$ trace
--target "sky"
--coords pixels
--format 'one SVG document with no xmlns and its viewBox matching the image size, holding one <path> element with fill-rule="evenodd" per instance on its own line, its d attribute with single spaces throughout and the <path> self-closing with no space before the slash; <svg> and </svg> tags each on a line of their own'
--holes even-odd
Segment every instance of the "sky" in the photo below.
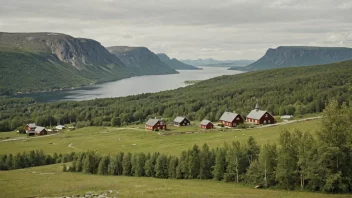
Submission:
<svg viewBox="0 0 352 198">
<path fill-rule="evenodd" d="M 352 47 L 352 0 L 0 0 L 0 32 L 57 32 L 66 34 L 76 37 L 90 38 L 96 40 L 106 47 L 113 46 L 144 46 L 156 53 L 165 53 L 172 57 L 183 59 L 211 58 L 223 60 L 257 59 L 264 55 L 267 49 L 290 45 L 311 46 L 329 46 Z"/>
</svg>

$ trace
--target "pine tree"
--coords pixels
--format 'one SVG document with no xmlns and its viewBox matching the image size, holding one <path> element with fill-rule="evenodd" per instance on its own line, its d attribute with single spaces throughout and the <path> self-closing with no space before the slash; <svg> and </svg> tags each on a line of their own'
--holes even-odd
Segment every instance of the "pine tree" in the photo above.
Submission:
<svg viewBox="0 0 352 198">
<path fill-rule="evenodd" d="M 145 171 L 144 167 L 146 162 L 146 155 L 144 153 L 140 153 L 138 154 L 137 155 L 137 159 L 135 172 L 135 176 L 136 176 L 140 177 L 145 176 Z"/>
<path fill-rule="evenodd" d="M 189 178 L 192 179 L 198 178 L 200 171 L 200 155 L 199 157 L 200 151 L 197 145 L 194 145 L 191 151 L 189 158 Z"/>
<path fill-rule="evenodd" d="M 97 174 L 102 175 L 107 175 L 108 173 L 108 166 L 110 162 L 110 156 L 103 156 L 105 157 L 101 158 L 100 162 L 99 162 Z"/>
<path fill-rule="evenodd" d="M 209 148 L 207 144 L 204 144 L 201 151 L 199 155 L 200 157 L 200 166 L 199 179 L 211 179 L 212 177 L 212 168 L 215 162 L 214 161 L 214 157 L 212 152 L 208 150 L 210 149 Z"/>
<path fill-rule="evenodd" d="M 280 145 L 278 156 L 278 162 L 276 172 L 276 179 L 278 183 L 282 188 L 289 189 L 293 189 L 299 177 L 298 172 L 298 148 L 299 142 L 303 134 L 299 131 L 295 131 L 294 133 L 291 133 L 286 130 L 281 132 L 279 141 Z"/>
<path fill-rule="evenodd" d="M 216 152 L 215 153 L 215 165 L 213 167 L 213 172 L 212 170 L 213 178 L 218 181 L 223 180 L 225 172 L 226 168 L 226 152 L 225 148 L 217 148 Z"/>
<path fill-rule="evenodd" d="M 128 153 L 123 156 L 122 164 L 123 170 L 122 174 L 126 176 L 130 176 L 132 175 L 131 172 L 132 165 L 131 162 L 132 158 L 132 154 L 130 153 Z"/>
<path fill-rule="evenodd" d="M 247 142 L 247 150 L 248 148 L 247 155 L 249 163 L 250 164 L 255 160 L 257 160 L 259 155 L 260 149 L 260 148 L 257 144 L 257 143 L 253 137 L 251 136 L 250 136 Z"/>
<path fill-rule="evenodd" d="M 156 161 L 155 170 L 155 177 L 160 178 L 168 178 L 168 165 L 167 156 L 163 154 L 159 155 Z"/>
</svg>

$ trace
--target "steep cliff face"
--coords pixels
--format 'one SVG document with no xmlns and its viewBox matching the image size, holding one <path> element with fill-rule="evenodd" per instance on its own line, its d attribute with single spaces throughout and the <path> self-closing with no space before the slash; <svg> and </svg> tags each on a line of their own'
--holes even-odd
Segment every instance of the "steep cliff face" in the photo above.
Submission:
<svg viewBox="0 0 352 198">
<path fill-rule="evenodd" d="M 168 65 L 170 67 L 177 70 L 200 70 L 202 69 L 191 65 L 186 64 L 182 62 L 181 62 L 175 58 L 171 59 L 166 55 L 167 54 L 162 53 L 157 54 L 157 55 L 161 61 L 162 61 Z"/>
<path fill-rule="evenodd" d="M 117 56 L 126 66 L 134 71 L 136 75 L 143 73 L 146 74 L 171 74 L 178 73 L 178 72 L 171 68 L 166 64 L 159 59 L 156 55 L 147 48 L 145 47 L 137 47 L 117 46 L 111 46 L 113 47 L 108 47 L 109 52 Z"/>
<path fill-rule="evenodd" d="M 121 61 L 116 55 L 112 54 L 103 46 L 98 42 L 94 40 L 82 38 L 75 38 L 68 35 L 56 33 L 0 33 L 0 66 L 5 73 L 0 71 L 0 79 L 5 79 L 4 75 L 13 75 L 22 81 L 11 82 L 16 78 L 10 78 L 6 77 L 8 84 L 17 85 L 13 87 L 9 86 L 2 92 L 27 91 L 34 91 L 49 90 L 73 87 L 77 87 L 89 84 L 117 80 L 139 75 L 167 74 L 178 73 L 159 60 L 157 56 L 145 48 L 127 50 L 128 57 L 121 56 L 126 64 Z M 44 80 L 31 80 L 35 74 L 39 74 L 43 76 Z M 31 73 L 31 75 L 25 75 L 26 71 Z M 22 68 L 24 72 L 19 72 Z M 5 86 L 0 85 L 0 89 Z"/>
<path fill-rule="evenodd" d="M 34 50 L 39 51 L 49 52 L 54 54 L 63 62 L 72 64 L 75 67 L 80 70 L 92 65 L 107 66 L 123 66 L 123 63 L 115 56 L 109 53 L 107 49 L 98 42 L 90 39 L 76 38 L 68 35 L 55 33 L 0 33 L 0 45 L 5 45 Z"/>
<path fill-rule="evenodd" d="M 282 46 L 275 49 L 268 49 L 265 55 L 257 61 L 241 69 L 249 71 L 254 70 L 263 70 L 267 69 L 287 67 L 306 66 L 327 64 L 349 60 L 352 60 L 352 48 L 332 47 L 320 47 L 288 46 Z M 233 69 L 239 69 L 237 68 L 230 68 Z"/>
</svg>

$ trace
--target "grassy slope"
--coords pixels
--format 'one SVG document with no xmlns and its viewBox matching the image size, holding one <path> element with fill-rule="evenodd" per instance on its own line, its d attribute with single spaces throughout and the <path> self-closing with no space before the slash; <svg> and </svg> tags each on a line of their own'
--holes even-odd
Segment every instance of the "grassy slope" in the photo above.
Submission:
<svg viewBox="0 0 352 198">
<path fill-rule="evenodd" d="M 232 183 L 198 180 L 179 180 L 129 177 L 89 175 L 78 173 L 63 173 L 61 164 L 47 166 L 17 170 L 0 172 L 0 187 L 1 185 L 0 197 L 8 198 L 35 196 L 66 196 L 79 195 L 83 196 L 87 192 L 94 192 L 98 193 L 105 192 L 109 190 L 113 190 L 111 197 L 197 197 L 266 197 L 275 198 L 279 197 L 294 198 L 300 197 L 325 198 L 350 197 L 349 195 L 333 195 L 292 191 L 253 189 L 253 187 L 248 187 Z"/>
<path fill-rule="evenodd" d="M 0 75 L 0 87 L 7 88 L 18 91 L 27 91 L 46 90 L 58 88 L 62 88 L 79 87 L 91 83 L 92 81 L 79 75 L 79 71 L 75 69 L 71 66 L 62 62 L 54 55 L 49 53 L 36 51 L 27 50 L 9 47 L 0 47 L 0 66 L 1 70 Z"/>
<path fill-rule="evenodd" d="M 116 153 L 120 151 L 129 152 L 154 152 L 158 151 L 163 153 L 179 155 L 181 151 L 189 149 L 195 144 L 201 145 L 206 143 L 212 148 L 218 146 L 222 146 L 225 141 L 229 142 L 238 140 L 243 143 L 248 140 L 248 136 L 253 136 L 261 144 L 271 141 L 272 142 L 277 140 L 282 129 L 286 129 L 291 130 L 295 128 L 312 132 L 317 130 L 321 120 L 315 120 L 313 121 L 308 121 L 279 126 L 258 129 L 242 130 L 230 130 L 220 131 L 220 129 L 212 131 L 208 133 L 199 133 L 176 135 L 161 136 L 154 132 L 148 131 L 144 129 L 129 129 L 105 127 L 89 127 L 69 132 L 64 132 L 55 136 L 38 138 L 29 138 L 25 141 L 21 140 L 9 142 L 0 142 L 0 154 L 14 153 L 38 149 L 42 149 L 47 153 L 66 153 L 76 151 L 98 150 L 98 152 L 106 154 L 111 153 Z M 172 130 L 178 132 L 185 131 L 196 132 L 205 132 L 197 126 L 190 126 L 192 127 L 180 128 Z M 76 149 L 67 146 L 71 143 Z"/>
</svg>

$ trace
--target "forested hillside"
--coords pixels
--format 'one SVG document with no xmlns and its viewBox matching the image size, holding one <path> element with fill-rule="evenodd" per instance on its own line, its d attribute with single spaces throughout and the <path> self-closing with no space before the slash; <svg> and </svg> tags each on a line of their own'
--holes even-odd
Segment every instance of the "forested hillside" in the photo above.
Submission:
<svg viewBox="0 0 352 198">
<path fill-rule="evenodd" d="M 63 123 L 77 122 L 77 126 L 102 125 L 110 125 L 115 126 L 124 124 L 145 122 L 148 117 L 160 117 L 171 119 L 178 115 L 186 116 L 192 120 L 201 120 L 205 118 L 213 121 L 218 120 L 224 111 L 236 111 L 245 117 L 254 107 L 257 99 L 262 110 L 267 110 L 274 115 L 292 114 L 297 115 L 320 112 L 325 108 L 325 104 L 330 99 L 334 98 L 340 103 L 349 101 L 352 76 L 352 61 L 345 62 L 328 65 L 279 69 L 251 72 L 230 76 L 223 76 L 200 82 L 194 85 L 174 90 L 151 94 L 147 94 L 118 98 L 99 99 L 79 102 L 34 103 L 30 100 L 26 100 L 27 104 L 21 103 L 24 99 L 15 99 L 1 98 L 0 103 L 0 131 L 7 131 L 29 122 L 35 122 L 39 125 L 47 125 L 58 122 Z"/>
<path fill-rule="evenodd" d="M 50 91 L 63 88 L 79 87 L 93 83 L 98 83 L 122 79 L 134 76 L 178 73 L 176 71 L 166 66 L 161 68 L 159 64 L 152 64 L 144 63 L 149 67 L 142 67 L 135 62 L 126 66 L 116 55 L 110 53 L 107 49 L 98 42 L 92 39 L 78 38 L 63 34 L 55 33 L 6 33 L 0 32 L 0 95 L 11 94 L 18 92 L 27 92 Z M 140 58 L 142 62 L 148 59 L 148 56 Z"/>
</svg>

